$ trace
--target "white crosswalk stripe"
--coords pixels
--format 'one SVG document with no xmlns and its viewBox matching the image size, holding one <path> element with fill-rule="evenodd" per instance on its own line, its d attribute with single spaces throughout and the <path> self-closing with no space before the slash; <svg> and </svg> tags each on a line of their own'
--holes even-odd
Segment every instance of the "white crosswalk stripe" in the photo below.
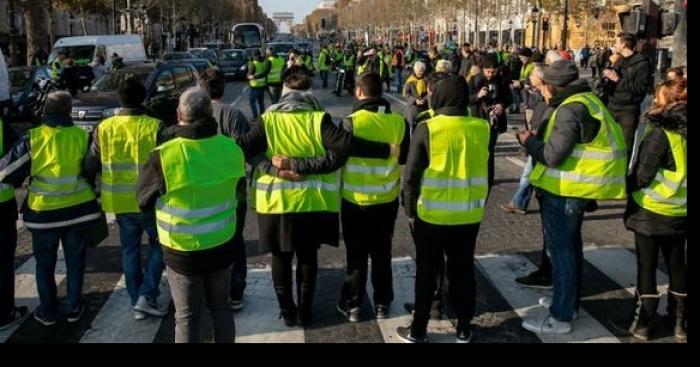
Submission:
<svg viewBox="0 0 700 367">
<path fill-rule="evenodd" d="M 270 267 L 261 269 L 249 267 L 244 310 L 234 314 L 236 326 L 236 343 L 304 343 L 307 337 L 302 327 L 287 328 L 279 317 L 279 310 L 272 280 Z M 80 339 L 80 343 L 148 343 L 161 340 L 156 340 L 160 330 L 170 324 L 160 318 L 150 318 L 139 321 L 135 320 L 131 311 L 130 300 L 125 288 L 125 281 L 123 275 Z M 551 291 L 537 290 L 523 287 L 514 282 L 515 278 L 534 270 L 534 265 L 522 254 L 476 256 L 477 269 L 489 282 L 480 286 L 494 289 L 520 319 L 548 311 L 538 305 L 538 298 L 551 295 Z M 388 318 L 383 320 L 367 320 L 378 329 L 385 343 L 396 343 L 401 341 L 396 334 L 397 327 L 409 325 L 413 317 L 403 309 L 404 303 L 413 303 L 416 268 L 415 259 L 405 257 L 392 259 L 394 293 L 395 297 Z M 584 256 L 588 263 L 616 284 L 618 290 L 624 289 L 631 294 L 634 289 L 636 273 L 636 256 L 625 248 L 585 248 Z M 579 319 L 572 323 L 573 331 L 565 335 L 536 335 L 542 342 L 551 343 L 573 342 L 596 343 L 619 343 L 623 341 L 614 335 L 605 326 L 609 320 L 596 319 L 594 314 L 601 318 L 601 312 L 590 314 L 583 303 Z M 16 292 L 18 305 L 26 305 L 33 309 L 38 306 L 34 259 L 30 258 L 17 271 L 17 281 Z M 432 343 L 451 343 L 455 341 L 454 324 L 448 320 L 430 320 L 428 334 Z M 160 284 L 161 295 L 159 301 L 162 307 L 170 303 L 170 293 L 165 275 Z M 60 252 L 56 281 L 61 282 L 65 277 L 65 263 Z M 22 325 L 0 333 L 0 342 L 6 342 Z M 658 290 L 664 294 L 668 277 L 659 271 L 657 275 L 660 285 Z M 368 282 L 366 299 L 372 303 L 372 285 Z M 338 323 L 332 323 L 327 327 L 332 336 L 332 328 L 337 327 Z M 518 330 L 524 335 L 530 332 L 523 330 Z M 340 315 L 339 322 L 346 322 Z M 331 304 L 322 307 L 336 307 Z"/>
</svg>

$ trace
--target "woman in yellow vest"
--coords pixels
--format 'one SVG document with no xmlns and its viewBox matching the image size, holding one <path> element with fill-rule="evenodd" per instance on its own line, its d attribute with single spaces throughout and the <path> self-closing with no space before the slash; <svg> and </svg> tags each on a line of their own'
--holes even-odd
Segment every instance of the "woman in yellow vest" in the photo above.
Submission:
<svg viewBox="0 0 700 367">
<path fill-rule="evenodd" d="M 646 134 L 640 148 L 638 158 L 631 173 L 628 190 L 631 194 L 625 216 L 626 227 L 634 232 L 638 259 L 636 300 L 629 323 L 623 328 L 637 338 L 647 341 L 651 324 L 656 313 L 660 297 L 657 291 L 656 275 L 659 249 L 664 254 L 670 280 L 668 295 L 668 313 L 667 318 L 676 338 L 682 341 L 687 338 L 685 323 L 687 319 L 686 303 L 687 299 L 686 268 L 685 252 L 687 237 L 687 93 L 685 79 L 676 81 L 668 81 L 657 88 L 655 106 L 646 114 L 647 122 Z"/>
<path fill-rule="evenodd" d="M 255 205 L 258 215 L 261 251 L 272 253 L 272 276 L 282 316 L 287 326 L 295 326 L 298 317 L 304 326 L 311 322 L 311 311 L 317 271 L 317 252 L 322 243 L 338 247 L 340 192 L 336 171 L 342 166 L 350 155 L 369 158 L 388 158 L 393 151 L 388 144 L 371 142 L 356 138 L 336 125 L 310 92 L 311 80 L 302 67 L 295 66 L 290 68 L 284 82 L 285 91 L 279 104 L 271 107 L 261 118 L 250 133 L 243 135 L 238 141 L 249 159 L 263 152 L 282 169 L 271 165 L 266 172 L 259 172 L 256 179 Z M 297 303 L 294 302 L 292 290 L 292 262 L 295 255 L 297 259 Z M 291 158 L 282 160 L 279 156 Z"/>
<path fill-rule="evenodd" d="M 446 255 L 447 259 L 446 272 L 449 283 L 449 295 L 458 318 L 456 342 L 469 343 L 472 335 L 469 324 L 474 315 L 476 296 L 474 268 L 474 252 L 480 224 L 483 217 L 488 190 L 488 165 L 490 129 L 487 121 L 467 116 L 468 99 L 468 87 L 464 78 L 457 76 L 450 76 L 431 80 L 431 105 L 435 111 L 434 117 L 418 125 L 413 135 L 405 171 L 402 195 L 404 208 L 409 219 L 416 248 L 417 273 L 416 278 L 415 310 L 411 326 L 397 328 L 397 335 L 406 342 L 417 343 L 427 343 L 427 329 L 436 283 L 436 279 Z"/>
</svg>

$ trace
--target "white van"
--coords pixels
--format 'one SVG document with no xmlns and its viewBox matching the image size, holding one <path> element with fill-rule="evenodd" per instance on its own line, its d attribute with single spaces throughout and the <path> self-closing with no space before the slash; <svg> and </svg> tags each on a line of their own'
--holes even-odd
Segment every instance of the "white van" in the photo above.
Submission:
<svg viewBox="0 0 700 367">
<path fill-rule="evenodd" d="M 104 56 L 108 69 L 111 65 L 111 56 L 115 53 L 119 55 L 125 64 L 146 62 L 148 61 L 143 42 L 140 36 L 136 35 L 99 35 L 97 36 L 65 37 L 58 40 L 55 44 L 49 59 L 49 64 L 57 57 L 60 52 L 65 53 L 67 57 L 73 59 L 77 65 L 87 65 L 93 62 L 98 55 Z"/>
</svg>

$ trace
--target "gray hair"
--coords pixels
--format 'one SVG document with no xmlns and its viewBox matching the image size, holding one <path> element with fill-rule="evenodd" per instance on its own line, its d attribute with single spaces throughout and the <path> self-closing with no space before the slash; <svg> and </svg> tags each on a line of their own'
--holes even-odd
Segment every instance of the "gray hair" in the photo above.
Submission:
<svg viewBox="0 0 700 367">
<path fill-rule="evenodd" d="M 553 50 L 549 50 L 546 55 L 545 60 L 545 65 L 550 65 L 557 61 L 563 60 L 563 58 L 559 51 Z"/>
<path fill-rule="evenodd" d="M 534 84 L 541 84 L 544 76 L 544 66 L 540 65 L 536 65 L 533 69 L 530 75 L 530 80 L 533 86 L 537 87 L 539 86 Z"/>
<path fill-rule="evenodd" d="M 436 65 L 435 70 L 436 73 L 448 73 L 452 71 L 452 64 L 450 61 L 446 60 L 439 60 Z"/>
<path fill-rule="evenodd" d="M 181 122 L 191 123 L 201 119 L 207 118 L 212 116 L 212 104 L 211 99 L 207 93 L 202 89 L 198 87 L 192 87 L 188 89 L 180 96 L 179 101 L 178 109 Z"/>
<path fill-rule="evenodd" d="M 70 116 L 72 109 L 72 97 L 70 93 L 63 91 L 56 91 L 48 94 L 46 104 L 44 108 L 44 113 L 47 115 L 65 115 Z"/>
<path fill-rule="evenodd" d="M 413 67 L 413 69 L 414 73 L 418 74 L 420 71 L 424 72 L 427 70 L 427 66 L 424 62 L 420 61 L 416 61 Z"/>
</svg>

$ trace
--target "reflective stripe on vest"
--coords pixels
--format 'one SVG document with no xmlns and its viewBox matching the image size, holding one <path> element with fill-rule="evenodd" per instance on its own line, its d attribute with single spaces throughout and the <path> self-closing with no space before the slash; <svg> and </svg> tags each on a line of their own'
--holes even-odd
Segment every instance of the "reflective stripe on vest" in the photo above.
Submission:
<svg viewBox="0 0 700 367">
<path fill-rule="evenodd" d="M 267 214 L 301 213 L 310 212 L 338 212 L 340 199 L 338 182 L 336 173 L 321 175 L 309 175 L 303 182 L 293 182 L 263 174 L 257 174 L 256 185 L 255 206 L 258 213 Z M 299 158 L 309 158 L 325 156 L 326 151 L 322 144 L 321 127 L 325 112 L 305 112 L 300 111 L 289 113 L 274 112 L 264 113 L 262 117 L 267 138 L 267 156 L 280 155 Z"/>
<path fill-rule="evenodd" d="M 397 199 L 399 192 L 400 171 L 397 158 L 393 157 L 388 159 L 373 159 L 354 157 L 350 157 L 342 172 L 343 182 L 342 197 L 352 203 L 363 206 L 374 205 L 392 202 Z M 360 138 L 371 141 L 397 145 L 401 144 L 405 134 L 405 123 L 403 117 L 397 114 L 376 113 L 364 110 L 359 110 L 349 117 L 353 123 L 353 134 Z"/>
<path fill-rule="evenodd" d="M 632 197 L 639 206 L 645 209 L 658 214 L 671 217 L 683 217 L 687 216 L 687 139 L 679 134 L 662 129 L 667 137 L 669 142 L 676 166 L 676 171 L 671 171 L 660 167 L 654 179 L 649 186 L 633 193 Z M 647 126 L 647 132 L 651 131 Z"/>
<path fill-rule="evenodd" d="M 177 138 L 156 148 L 160 155 L 167 192 L 156 202 L 156 218 L 159 241 L 162 245 L 178 251 L 189 252 L 205 250 L 217 247 L 230 241 L 236 233 L 236 188 L 239 180 L 245 175 L 243 154 L 240 148 L 230 139 L 221 135 L 217 135 L 209 138 L 197 140 Z"/>
<path fill-rule="evenodd" d="M 66 127 L 51 127 L 46 124 L 30 130 L 31 172 L 31 181 L 28 191 L 28 206 L 34 211 L 44 211 L 62 209 L 81 204 L 95 199 L 95 195 L 92 189 L 83 178 L 79 176 L 82 170 L 82 162 L 88 150 L 88 133 L 82 129 L 74 126 Z"/>
<path fill-rule="evenodd" d="M 151 152 L 156 146 L 160 121 L 145 115 L 137 115 L 133 116 L 115 116 L 103 121 L 97 129 L 98 139 L 100 146 L 102 170 L 101 189 L 101 202 L 104 212 L 119 214 L 140 212 L 136 196 L 136 185 L 138 181 L 140 168 L 146 163 Z"/>
<path fill-rule="evenodd" d="M 626 186 L 627 156 L 624 138 L 621 128 L 599 99 L 591 93 L 581 93 L 572 96 L 565 100 L 552 115 L 547 125 L 543 141 L 547 142 L 556 123 L 557 113 L 561 107 L 573 103 L 580 103 L 584 105 L 592 116 L 600 122 L 600 129 L 598 134 L 592 142 L 584 144 L 577 144 L 568 158 L 559 167 L 550 167 L 537 163 L 530 176 L 530 181 L 533 185 L 551 193 L 559 196 L 598 200 L 617 200 L 626 198 Z"/>
<path fill-rule="evenodd" d="M 464 116 L 437 116 L 425 122 L 429 130 L 430 166 L 424 171 L 417 208 L 419 218 L 428 223 L 438 225 L 459 225 L 479 223 L 483 218 L 488 191 L 488 168 L 490 128 L 486 120 Z"/>
<path fill-rule="evenodd" d="M 14 189 L 12 185 L 0 183 L 0 203 L 6 202 L 15 198 Z M 4 144 L 4 130 L 3 121 L 0 117 L 0 157 L 2 157 L 6 154 Z"/>
<path fill-rule="evenodd" d="M 285 61 L 281 57 L 277 56 L 275 57 L 270 57 L 269 60 L 271 65 L 271 69 L 267 77 L 267 83 L 273 83 L 277 84 L 282 82 L 282 73 L 285 65 Z"/>
<path fill-rule="evenodd" d="M 255 79 L 249 81 L 250 87 L 255 88 L 261 88 L 266 86 L 266 76 L 263 74 L 265 70 L 265 61 L 252 61 L 252 67 L 255 71 Z"/>
</svg>

